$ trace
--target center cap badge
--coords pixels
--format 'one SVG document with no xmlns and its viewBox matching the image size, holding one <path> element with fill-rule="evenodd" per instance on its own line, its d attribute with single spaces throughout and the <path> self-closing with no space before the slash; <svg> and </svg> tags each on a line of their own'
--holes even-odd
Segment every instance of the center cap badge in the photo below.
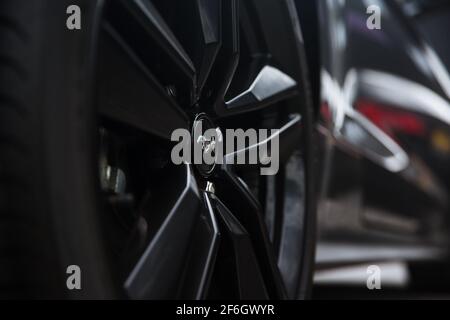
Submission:
<svg viewBox="0 0 450 320">
<path fill-rule="evenodd" d="M 198 170 L 202 175 L 207 176 L 211 175 L 215 168 L 217 154 L 216 152 L 218 143 L 220 143 L 222 139 L 222 135 L 219 129 L 214 126 L 212 121 L 204 114 L 200 114 L 195 118 L 192 133 L 194 149 L 194 162 Z"/>
</svg>

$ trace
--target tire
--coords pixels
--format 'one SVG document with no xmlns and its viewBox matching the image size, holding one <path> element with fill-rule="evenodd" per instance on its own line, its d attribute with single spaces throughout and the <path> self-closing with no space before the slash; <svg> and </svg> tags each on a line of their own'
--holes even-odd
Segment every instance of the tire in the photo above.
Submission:
<svg viewBox="0 0 450 320">
<path fill-rule="evenodd" d="M 315 240 L 315 205 L 312 169 L 312 108 L 304 54 L 296 29 L 293 1 L 281 1 L 274 7 L 286 16 L 291 30 L 284 41 L 276 40 L 272 30 L 263 31 L 272 37 L 269 46 L 280 46 L 274 54 L 302 89 L 286 103 L 288 110 L 302 106 L 301 160 L 304 179 L 302 183 L 302 215 L 296 218 L 302 227 L 293 233 L 296 242 L 287 247 L 299 250 L 297 261 L 285 257 L 285 270 L 292 273 L 291 283 L 284 282 L 277 266 L 277 257 L 272 255 L 272 242 L 260 218 L 252 216 L 240 225 L 247 234 L 237 239 L 223 231 L 234 218 L 234 211 L 247 204 L 236 203 L 236 196 L 221 196 L 239 188 L 244 201 L 251 199 L 266 199 L 261 186 L 246 169 L 240 174 L 219 173 L 202 180 L 202 169 L 190 166 L 174 168 L 161 159 L 161 154 L 167 155 L 166 145 L 161 148 L 161 137 L 167 133 L 164 123 L 156 123 L 148 130 L 158 136 L 150 139 L 142 126 L 131 130 L 129 122 L 118 125 L 117 114 L 104 116 L 99 105 L 120 101 L 143 103 L 131 94 L 123 100 L 110 88 L 118 83 L 109 82 L 115 75 L 109 63 L 116 61 L 108 42 L 117 35 L 115 45 L 126 39 L 125 47 L 146 52 L 145 43 L 126 35 L 137 30 L 137 35 L 146 32 L 139 23 L 127 25 L 127 29 L 115 33 L 115 19 L 122 19 L 124 12 L 136 17 L 136 8 L 119 1 L 65 0 L 3 0 L 0 4 L 0 229 L 0 297 L 7 298 L 109 299 L 114 298 L 304 298 L 308 296 L 311 282 Z M 209 212 L 201 211 L 200 216 L 184 217 L 187 226 L 202 221 L 187 237 L 188 245 L 181 246 L 176 239 L 184 234 L 181 228 L 163 246 L 154 249 L 161 237 L 158 229 L 171 224 L 167 217 L 154 225 L 145 220 L 132 221 L 133 237 L 136 228 L 143 232 L 141 241 L 150 241 L 150 246 L 140 244 L 137 256 L 130 260 L 117 262 L 115 241 L 123 245 L 116 231 L 123 228 L 111 225 L 111 212 L 117 215 L 140 212 L 144 209 L 135 203 L 144 199 L 146 178 L 165 177 L 149 187 L 160 209 L 173 205 L 170 193 L 179 189 L 170 183 L 191 172 L 195 172 L 195 184 L 186 184 L 183 195 L 192 193 L 195 199 L 192 203 L 180 197 L 185 213 L 193 206 L 196 212 L 207 203 Z M 114 190 L 105 191 L 98 162 L 102 155 L 104 127 L 113 145 L 130 150 L 136 141 L 145 141 L 123 165 L 122 156 L 110 161 L 128 168 L 133 191 L 133 204 L 125 208 L 129 194 L 119 194 Z M 217 279 L 230 272 L 208 266 L 218 259 L 229 259 L 223 255 L 230 250 L 230 243 L 241 243 L 231 251 L 237 262 L 241 253 L 253 254 L 262 278 L 246 286 L 239 277 L 240 271 L 254 273 L 250 261 L 236 271 L 241 282 L 232 288 Z M 170 51 L 169 57 L 153 53 L 157 59 L 149 68 L 158 81 L 165 82 L 166 74 L 175 75 L 175 87 L 179 88 L 189 80 L 189 65 L 179 74 L 169 68 L 159 70 L 175 53 Z M 170 99 L 193 107 L 186 114 L 199 116 L 203 100 L 192 106 L 192 96 L 182 89 L 177 92 L 166 86 Z M 82 30 L 66 29 L 67 7 L 73 3 L 82 8 Z M 81 290 L 69 290 L 66 284 L 67 268 L 73 264 L 81 269 Z M 173 260 L 187 262 L 183 267 L 163 269 L 165 256 L 158 251 L 178 250 L 183 254 Z M 255 10 L 260 19 L 270 14 L 271 1 L 261 1 Z M 219 122 L 221 126 L 245 123 L 245 116 L 233 115 Z M 205 232 L 207 238 L 212 239 L 207 258 L 197 243 Z M 147 267 L 162 277 L 156 278 L 133 267 L 129 277 L 131 261 Z M 208 87 L 210 77 L 204 76 L 202 82 L 196 78 L 196 88 Z M 127 64 L 119 73 L 124 80 L 133 73 Z M 202 74 L 224 72 L 218 63 Z M 207 192 L 206 180 L 215 182 L 215 193 Z M 156 254 L 151 261 L 143 259 L 147 253 Z M 164 2 L 156 1 L 159 11 L 164 11 Z M 132 55 L 136 66 L 143 57 Z M 221 232 L 208 233 L 217 224 Z M 141 284 L 135 285 L 131 279 L 134 274 Z M 229 91 L 238 90 L 240 86 L 232 84 Z M 166 190 L 156 200 L 158 189 Z M 290 200 L 296 204 L 300 201 L 291 195 Z M 134 88 L 120 83 L 132 93 Z M 265 288 L 266 294 L 261 295 L 260 286 Z M 152 39 L 161 40 L 151 31 Z M 273 28 L 287 28 L 274 23 Z M 280 222 L 283 235 L 285 222 Z M 161 98 L 159 90 L 154 99 Z M 193 59 L 196 70 L 199 62 Z M 171 179 L 166 182 L 166 171 Z"/>
<path fill-rule="evenodd" d="M 73 294 L 77 297 L 108 298 L 112 292 L 103 259 L 104 255 L 96 226 L 95 175 L 93 168 L 95 144 L 89 136 L 94 132 L 92 108 L 85 102 L 90 101 L 88 85 L 90 71 L 88 63 L 90 40 L 89 32 L 71 33 L 65 28 L 67 1 L 1 1 L 0 36 L 1 40 L 0 79 L 1 98 L 0 117 L 1 200 L 0 204 L 1 228 L 1 269 L 0 292 L 4 298 L 66 298 Z M 68 291 L 66 287 L 66 267 L 73 264 L 79 265 L 83 271 L 83 291 Z M 86 17 L 94 12 L 92 1 L 79 1 L 86 9 Z"/>
</svg>

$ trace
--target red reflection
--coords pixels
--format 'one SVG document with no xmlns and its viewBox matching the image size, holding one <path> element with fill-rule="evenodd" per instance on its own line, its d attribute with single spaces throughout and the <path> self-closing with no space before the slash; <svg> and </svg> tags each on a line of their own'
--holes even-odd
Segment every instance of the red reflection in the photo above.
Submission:
<svg viewBox="0 0 450 320">
<path fill-rule="evenodd" d="M 331 122 L 332 118 L 332 116 L 330 108 L 327 102 L 322 102 L 320 110 L 320 113 L 325 122 L 327 123 Z"/>
<path fill-rule="evenodd" d="M 393 137 L 395 132 L 400 132 L 409 135 L 420 136 L 424 136 L 426 132 L 425 125 L 421 118 L 410 112 L 404 111 L 400 111 L 397 109 L 370 101 L 364 100 L 358 100 L 355 105 L 357 110 L 383 131 L 392 137 Z"/>
</svg>

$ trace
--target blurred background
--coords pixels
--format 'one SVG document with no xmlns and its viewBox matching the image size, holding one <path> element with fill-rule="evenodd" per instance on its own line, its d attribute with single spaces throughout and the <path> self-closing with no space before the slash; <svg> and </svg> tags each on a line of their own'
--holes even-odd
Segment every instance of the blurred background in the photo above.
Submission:
<svg viewBox="0 0 450 320">
<path fill-rule="evenodd" d="M 308 55 L 310 67 L 317 68 L 311 77 L 311 83 L 320 83 L 320 93 L 315 92 L 319 104 L 317 132 L 320 149 L 318 162 L 319 172 L 319 243 L 317 248 L 314 298 L 442 298 L 450 291 L 449 234 L 450 143 L 450 43 L 447 38 L 450 27 L 450 1 L 422 0 L 386 1 L 380 0 L 346 1 L 322 0 L 308 6 L 304 1 L 299 1 L 306 43 L 312 48 Z M 367 286 L 369 265 L 379 266 L 382 290 L 368 290 Z M 309 28 L 316 23 L 319 27 L 320 40 L 314 41 Z M 317 11 L 317 21 L 308 16 L 308 9 Z"/>
</svg>

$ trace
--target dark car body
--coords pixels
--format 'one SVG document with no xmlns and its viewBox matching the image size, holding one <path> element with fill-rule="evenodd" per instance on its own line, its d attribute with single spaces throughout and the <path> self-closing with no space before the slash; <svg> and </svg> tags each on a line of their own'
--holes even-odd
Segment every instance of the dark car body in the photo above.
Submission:
<svg viewBox="0 0 450 320">
<path fill-rule="evenodd" d="M 317 113 L 318 152 L 319 202 L 319 242 L 316 259 L 319 266 L 366 261 L 398 259 L 411 260 L 423 260 L 439 258 L 445 253 L 449 229 L 450 151 L 450 43 L 450 1 L 408 1 L 376 0 L 354 1 L 320 0 L 315 3 L 318 14 L 319 30 L 317 45 L 318 68 L 320 73 L 320 109 Z M 381 29 L 368 29 L 367 21 L 371 14 L 366 8 L 374 4 L 380 8 Z M 314 59 L 314 54 L 309 53 L 310 61 Z"/>
</svg>

